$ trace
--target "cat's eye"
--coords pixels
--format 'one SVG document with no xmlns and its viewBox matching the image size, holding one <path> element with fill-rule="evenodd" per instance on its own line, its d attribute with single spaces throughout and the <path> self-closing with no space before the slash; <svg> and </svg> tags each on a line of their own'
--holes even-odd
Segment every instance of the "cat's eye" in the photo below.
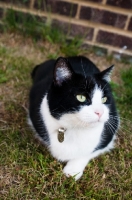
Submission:
<svg viewBox="0 0 132 200">
<path fill-rule="evenodd" d="M 107 101 L 107 97 L 103 97 L 102 99 L 102 103 L 105 103 Z"/>
<path fill-rule="evenodd" d="M 86 100 L 86 96 L 82 95 L 77 95 L 76 97 L 79 102 L 85 102 Z"/>
</svg>

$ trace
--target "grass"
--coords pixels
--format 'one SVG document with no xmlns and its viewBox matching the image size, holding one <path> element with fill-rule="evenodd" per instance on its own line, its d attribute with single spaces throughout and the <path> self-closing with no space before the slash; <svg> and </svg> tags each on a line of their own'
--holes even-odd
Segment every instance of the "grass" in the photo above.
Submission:
<svg viewBox="0 0 132 200">
<path fill-rule="evenodd" d="M 86 168 L 83 176 L 79 181 L 75 182 L 73 178 L 66 178 L 62 173 L 63 164 L 56 161 L 49 153 L 45 147 L 38 143 L 38 141 L 34 139 L 33 134 L 27 124 L 28 95 L 31 84 L 30 74 L 34 66 L 39 63 L 48 58 L 55 58 L 61 55 L 76 54 L 80 53 L 75 50 L 79 42 L 76 39 L 69 44 L 64 41 L 63 43 L 63 47 L 53 41 L 47 40 L 46 38 L 36 42 L 34 35 L 30 40 L 31 35 L 25 29 L 24 37 L 12 32 L 10 34 L 0 35 L 0 87 L 0 197 L 1 200 L 24 200 L 67 199 L 107 200 L 132 200 L 132 194 L 131 188 L 132 182 L 132 167 L 131 163 L 132 157 L 132 152 L 131 148 L 132 144 L 132 116 L 131 97 L 132 69 L 130 65 L 125 66 L 130 69 L 119 74 L 122 84 L 113 82 L 112 86 L 114 90 L 114 94 L 121 117 L 121 128 L 118 134 L 116 145 L 114 150 L 91 161 Z M 105 65 L 108 66 L 116 60 L 107 60 L 107 58 L 94 56 L 93 53 L 88 55 L 91 56 L 92 60 Z M 124 64 L 118 62 L 118 67 L 124 68 Z M 73 49 L 68 52 L 68 47 L 73 45 Z M 27 34 L 25 38 L 25 33 Z"/>
<path fill-rule="evenodd" d="M 70 30 L 70 27 L 68 28 L 67 33 L 64 33 L 64 31 L 62 31 L 61 27 L 57 26 L 58 25 L 53 25 L 49 17 L 49 19 L 42 18 L 44 19 L 39 18 L 39 17 L 28 14 L 23 15 L 23 13 L 14 11 L 11 9 L 9 9 L 6 13 L 4 20 L 5 28 L 6 31 L 14 31 L 22 34 L 26 37 L 32 37 L 34 41 L 42 40 L 47 41 L 52 44 L 57 44 L 59 48 L 59 50 L 61 54 L 65 54 L 67 56 L 73 56 L 84 52 L 85 50 L 84 51 L 81 47 L 83 43 L 83 39 L 78 36 L 74 37 L 71 38 L 69 34 Z M 53 56 L 56 57 L 56 55 Z"/>
<path fill-rule="evenodd" d="M 127 70 L 123 70 L 122 73 L 122 78 L 124 83 L 125 91 L 124 90 L 125 94 L 125 98 L 124 101 L 128 103 L 130 105 L 131 105 L 132 99 L 132 68 L 130 68 L 130 69 L 126 71 Z"/>
</svg>

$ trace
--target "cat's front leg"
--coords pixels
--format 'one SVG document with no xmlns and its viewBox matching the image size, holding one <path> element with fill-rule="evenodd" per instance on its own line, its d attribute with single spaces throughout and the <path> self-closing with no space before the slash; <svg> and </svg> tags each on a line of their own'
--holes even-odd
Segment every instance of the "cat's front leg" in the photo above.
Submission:
<svg viewBox="0 0 132 200">
<path fill-rule="evenodd" d="M 67 177 L 74 176 L 75 180 L 78 180 L 83 174 L 83 172 L 89 160 L 88 158 L 80 158 L 72 160 L 71 160 L 67 162 L 66 166 L 64 167 L 63 172 Z"/>
</svg>

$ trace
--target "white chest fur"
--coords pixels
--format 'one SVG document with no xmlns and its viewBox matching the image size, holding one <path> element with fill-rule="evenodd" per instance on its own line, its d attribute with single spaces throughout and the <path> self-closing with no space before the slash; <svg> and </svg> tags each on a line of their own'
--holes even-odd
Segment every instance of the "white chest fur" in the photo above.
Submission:
<svg viewBox="0 0 132 200">
<path fill-rule="evenodd" d="M 49 149 L 52 155 L 59 160 L 63 161 L 67 161 L 73 159 L 84 157 L 88 156 L 88 158 L 98 144 L 99 143 L 103 128 L 104 124 L 105 123 L 98 123 L 98 126 L 79 128 L 74 126 L 72 127 L 66 120 L 67 116 L 62 117 L 62 119 L 58 120 L 57 120 L 51 116 L 48 106 L 47 101 L 47 96 L 45 96 L 43 100 L 41 105 L 40 112 L 47 129 L 49 135 L 50 141 L 50 145 Z M 65 133 L 65 137 L 63 142 L 61 144 L 58 140 L 58 136 L 57 138 L 58 131 L 57 130 L 61 127 L 63 127 L 67 129 Z M 76 117 L 74 117 L 73 123 L 77 123 L 76 121 Z M 71 117 L 69 114 L 69 118 Z"/>
</svg>

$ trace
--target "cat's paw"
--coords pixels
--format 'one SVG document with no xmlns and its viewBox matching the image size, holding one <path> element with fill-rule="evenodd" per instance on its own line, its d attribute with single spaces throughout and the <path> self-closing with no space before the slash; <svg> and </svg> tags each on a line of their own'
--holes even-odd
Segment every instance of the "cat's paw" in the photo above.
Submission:
<svg viewBox="0 0 132 200">
<path fill-rule="evenodd" d="M 76 181 L 81 178 L 82 174 L 83 176 L 83 171 L 80 171 L 80 170 L 76 168 L 76 169 L 69 165 L 66 165 L 63 170 L 63 173 L 68 177 L 72 176 L 73 177 L 74 177 Z"/>
</svg>

